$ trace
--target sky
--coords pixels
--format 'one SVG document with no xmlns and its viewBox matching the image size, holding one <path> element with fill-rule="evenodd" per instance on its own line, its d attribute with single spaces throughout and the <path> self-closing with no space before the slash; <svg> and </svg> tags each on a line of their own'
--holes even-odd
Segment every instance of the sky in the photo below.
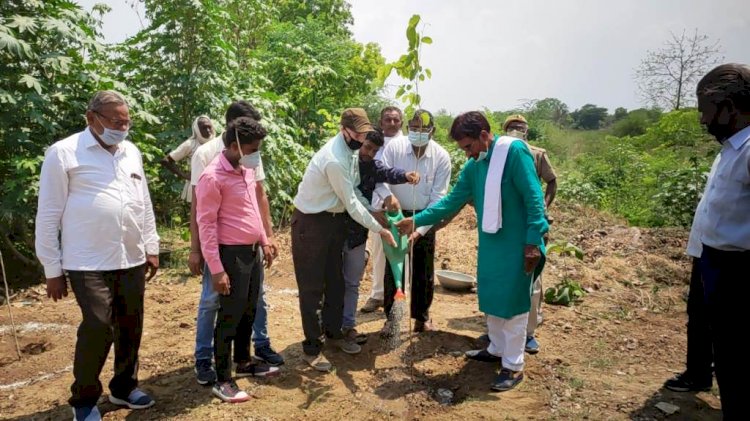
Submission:
<svg viewBox="0 0 750 421">
<path fill-rule="evenodd" d="M 414 14 L 422 16 L 422 34 L 433 38 L 433 44 L 423 46 L 422 65 L 432 70 L 432 78 L 420 84 L 423 108 L 435 111 L 443 109 L 453 113 L 477 109 L 505 110 L 517 107 L 527 100 L 554 97 L 563 101 L 573 110 L 587 103 L 607 107 L 611 112 L 618 107 L 633 109 L 643 105 L 636 91 L 635 70 L 648 51 L 661 48 L 672 32 L 697 31 L 719 41 L 725 62 L 750 62 L 750 0 L 623 0 L 617 1 L 577 0 L 352 0 L 354 23 L 351 29 L 357 41 L 378 43 L 386 60 L 393 61 L 406 52 L 407 43 L 405 31 L 409 18 Z M 99 1 L 109 4 L 113 10 L 104 20 L 104 37 L 109 42 L 120 42 L 140 29 L 139 18 L 130 6 L 133 0 L 77 0 L 87 9 Z M 387 84 L 394 86 L 401 82 L 392 77 Z M 394 88 L 385 92 L 392 95 Z"/>
</svg>

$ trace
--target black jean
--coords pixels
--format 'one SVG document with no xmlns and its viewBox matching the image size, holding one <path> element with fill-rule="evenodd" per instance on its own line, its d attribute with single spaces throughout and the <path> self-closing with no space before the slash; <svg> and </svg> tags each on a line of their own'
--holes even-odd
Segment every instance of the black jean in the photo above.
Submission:
<svg viewBox="0 0 750 421">
<path fill-rule="evenodd" d="M 217 377 L 218 381 L 223 382 L 231 380 L 231 368 L 232 344 L 234 344 L 235 362 L 241 362 L 249 360 L 250 333 L 254 319 L 257 305 L 263 268 L 259 253 L 256 246 L 248 245 L 219 245 L 221 262 L 230 281 L 230 295 L 219 295 L 219 307 L 214 334 L 214 352 Z"/>
<path fill-rule="evenodd" d="M 144 313 L 145 274 L 146 264 L 127 269 L 110 271 L 68 271 L 67 275 L 82 315 L 82 320 L 78 329 L 75 349 L 73 373 L 75 380 L 71 388 L 72 395 L 69 402 L 72 407 L 94 406 L 102 393 L 102 386 L 99 377 L 113 342 L 115 346 L 114 375 L 109 384 L 111 395 L 125 400 L 137 385 L 138 357 L 142 334 Z"/>
<path fill-rule="evenodd" d="M 296 281 L 298 286 L 300 309 L 304 334 L 303 351 L 309 355 L 318 355 L 321 350 L 323 333 L 329 337 L 338 339 L 342 337 L 341 329 L 342 325 L 345 287 L 342 269 L 343 263 L 342 251 L 347 232 L 344 214 L 334 214 L 326 212 L 314 214 L 304 214 L 296 209 L 291 219 L 292 231 L 292 252 Z M 318 312 L 322 303 L 322 329 Z"/>
</svg>

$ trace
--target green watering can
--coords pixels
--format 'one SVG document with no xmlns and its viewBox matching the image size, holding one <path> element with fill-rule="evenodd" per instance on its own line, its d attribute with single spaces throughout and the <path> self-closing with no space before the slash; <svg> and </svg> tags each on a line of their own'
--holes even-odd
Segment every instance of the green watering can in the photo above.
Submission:
<svg viewBox="0 0 750 421">
<path fill-rule="evenodd" d="M 399 210 L 386 212 L 386 218 L 389 223 L 391 232 L 396 242 L 396 248 L 383 242 L 384 253 L 392 271 L 397 290 L 394 299 L 397 300 L 403 300 L 405 297 L 403 290 L 403 279 L 405 258 L 408 248 L 408 237 L 404 235 L 400 235 L 396 226 L 396 222 L 400 221 L 404 218 L 400 208 Z"/>
</svg>

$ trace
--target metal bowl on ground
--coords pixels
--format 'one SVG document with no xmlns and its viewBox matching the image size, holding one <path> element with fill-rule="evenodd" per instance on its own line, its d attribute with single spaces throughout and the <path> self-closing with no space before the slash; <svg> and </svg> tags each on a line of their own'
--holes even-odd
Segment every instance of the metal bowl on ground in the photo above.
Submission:
<svg viewBox="0 0 750 421">
<path fill-rule="evenodd" d="M 437 270 L 435 274 L 441 286 L 448 290 L 462 292 L 469 292 L 476 284 L 476 280 L 474 276 L 469 275 L 453 271 L 443 270 Z"/>
</svg>

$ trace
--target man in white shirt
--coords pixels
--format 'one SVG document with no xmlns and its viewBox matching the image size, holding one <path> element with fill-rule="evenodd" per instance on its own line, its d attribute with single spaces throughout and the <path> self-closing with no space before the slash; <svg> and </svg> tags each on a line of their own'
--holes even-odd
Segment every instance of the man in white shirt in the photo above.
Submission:
<svg viewBox="0 0 750 421">
<path fill-rule="evenodd" d="M 203 115 L 196 117 L 192 125 L 192 136 L 184 141 L 176 148 L 165 156 L 161 161 L 161 165 L 177 176 L 187 181 L 179 198 L 190 203 L 192 196 L 191 178 L 190 173 L 186 173 L 178 167 L 176 163 L 184 159 L 191 159 L 197 148 L 215 138 L 215 131 L 211 120 L 208 116 Z"/>
<path fill-rule="evenodd" d="M 370 296 L 360 311 L 364 313 L 374 312 L 379 308 L 383 306 L 384 298 L 384 289 L 383 282 L 385 271 L 386 261 L 381 241 L 379 235 L 370 235 L 369 238 L 370 243 L 368 248 L 371 254 L 372 260 L 372 286 Z M 381 110 L 379 125 L 383 132 L 384 138 L 384 145 L 378 151 L 374 159 L 381 161 L 384 149 L 390 142 L 404 137 L 402 131 L 403 117 L 403 113 L 398 107 L 392 106 L 387 106 Z M 379 209 L 383 208 L 385 198 L 379 197 L 377 191 L 373 194 L 372 205 L 375 209 Z"/>
<path fill-rule="evenodd" d="M 124 96 L 114 91 L 100 91 L 90 101 L 86 114 L 87 126 L 85 130 L 55 143 L 47 149 L 41 171 L 36 229 L 36 254 L 43 266 L 47 280 L 47 296 L 56 301 L 67 295 L 66 274 L 82 314 L 74 356 L 72 395 L 69 401 L 76 419 L 101 420 L 96 404 L 102 392 L 99 376 L 112 344 L 115 343 L 114 376 L 109 385 L 109 402 L 134 409 L 148 408 L 154 404 L 154 400 L 137 388 L 138 355 L 143 327 L 145 284 L 158 270 L 159 239 L 140 152 L 134 144 L 125 140 L 132 123 Z"/>
<path fill-rule="evenodd" d="M 375 193 L 384 198 L 387 207 L 399 202 L 405 217 L 410 217 L 437 202 L 446 195 L 451 176 L 451 161 L 448 152 L 432 139 L 435 130 L 433 115 L 425 110 L 417 110 L 408 124 L 409 133 L 407 138 L 394 139 L 384 148 L 382 161 L 385 166 L 417 172 L 422 177 L 417 185 L 380 185 Z M 414 332 L 430 331 L 435 329 L 429 316 L 429 310 L 434 296 L 434 268 L 435 230 L 430 226 L 417 228 L 410 238 L 413 244 L 411 287 L 411 317 L 415 319 Z M 384 310 L 389 317 L 396 289 L 390 266 L 386 265 L 384 281 Z M 383 329 L 384 334 L 391 332 L 389 319 Z M 428 124 L 423 119 L 423 115 L 427 117 Z"/>
<path fill-rule="evenodd" d="M 352 338 L 345 338 L 341 330 L 343 313 L 345 288 L 342 267 L 342 251 L 348 230 L 344 211 L 356 222 L 381 236 L 388 244 L 396 244 L 389 230 L 382 228 L 386 223 L 382 214 L 380 223 L 371 213 L 371 206 L 356 187 L 360 182 L 357 150 L 362 146 L 368 132 L 373 130 L 365 111 L 360 108 L 348 108 L 342 113 L 340 132 L 326 143 L 313 157 L 306 170 L 294 201 L 295 209 L 291 219 L 292 254 L 299 294 L 300 310 L 305 338 L 303 345 L 303 358 L 310 366 L 319 371 L 328 372 L 333 367 L 321 353 L 323 333 L 346 353 L 355 354 L 361 352 L 361 347 Z M 322 324 L 318 315 L 322 303 Z"/>
<path fill-rule="evenodd" d="M 211 274 L 204 262 L 196 220 L 197 204 L 194 200 L 191 204 L 191 251 L 188 263 L 192 274 L 202 274 L 202 289 L 196 322 L 195 366 L 196 380 L 201 385 L 213 383 L 217 377 L 212 362 L 214 354 L 213 342 L 215 322 L 219 306 L 219 294 L 213 289 Z M 261 286 L 255 316 L 252 327 L 252 339 L 255 349 L 255 357 L 274 367 L 284 364 L 284 358 L 272 348 L 267 326 L 267 310 L 263 285 L 263 273 L 261 273 Z M 225 149 L 223 135 L 216 138 L 200 146 L 193 155 L 191 162 L 191 184 L 194 191 L 205 168 Z M 272 249 L 271 262 L 278 254 L 273 238 L 273 228 L 270 213 L 270 207 L 264 187 L 265 175 L 262 160 L 255 169 L 255 191 L 265 231 Z M 231 103 L 225 114 L 226 126 L 235 119 L 241 117 L 249 117 L 257 121 L 261 121 L 261 115 L 249 102 L 241 100 Z M 240 337 L 237 342 L 242 348 L 246 342 L 249 348 L 249 328 L 242 326 L 239 330 Z M 244 355 L 235 353 L 235 357 Z"/>
<path fill-rule="evenodd" d="M 703 204 L 696 213 L 694 223 L 700 227 L 702 250 L 700 261 L 705 300 L 712 337 L 716 375 L 721 399 L 724 420 L 744 419 L 747 413 L 744 403 L 748 372 L 744 349 L 736 343 L 736 321 L 742 319 L 750 289 L 748 265 L 750 261 L 750 66 L 738 64 L 723 64 L 711 70 L 697 85 L 698 109 L 701 114 L 701 122 L 722 146 L 716 166 L 703 198 Z"/>
</svg>

